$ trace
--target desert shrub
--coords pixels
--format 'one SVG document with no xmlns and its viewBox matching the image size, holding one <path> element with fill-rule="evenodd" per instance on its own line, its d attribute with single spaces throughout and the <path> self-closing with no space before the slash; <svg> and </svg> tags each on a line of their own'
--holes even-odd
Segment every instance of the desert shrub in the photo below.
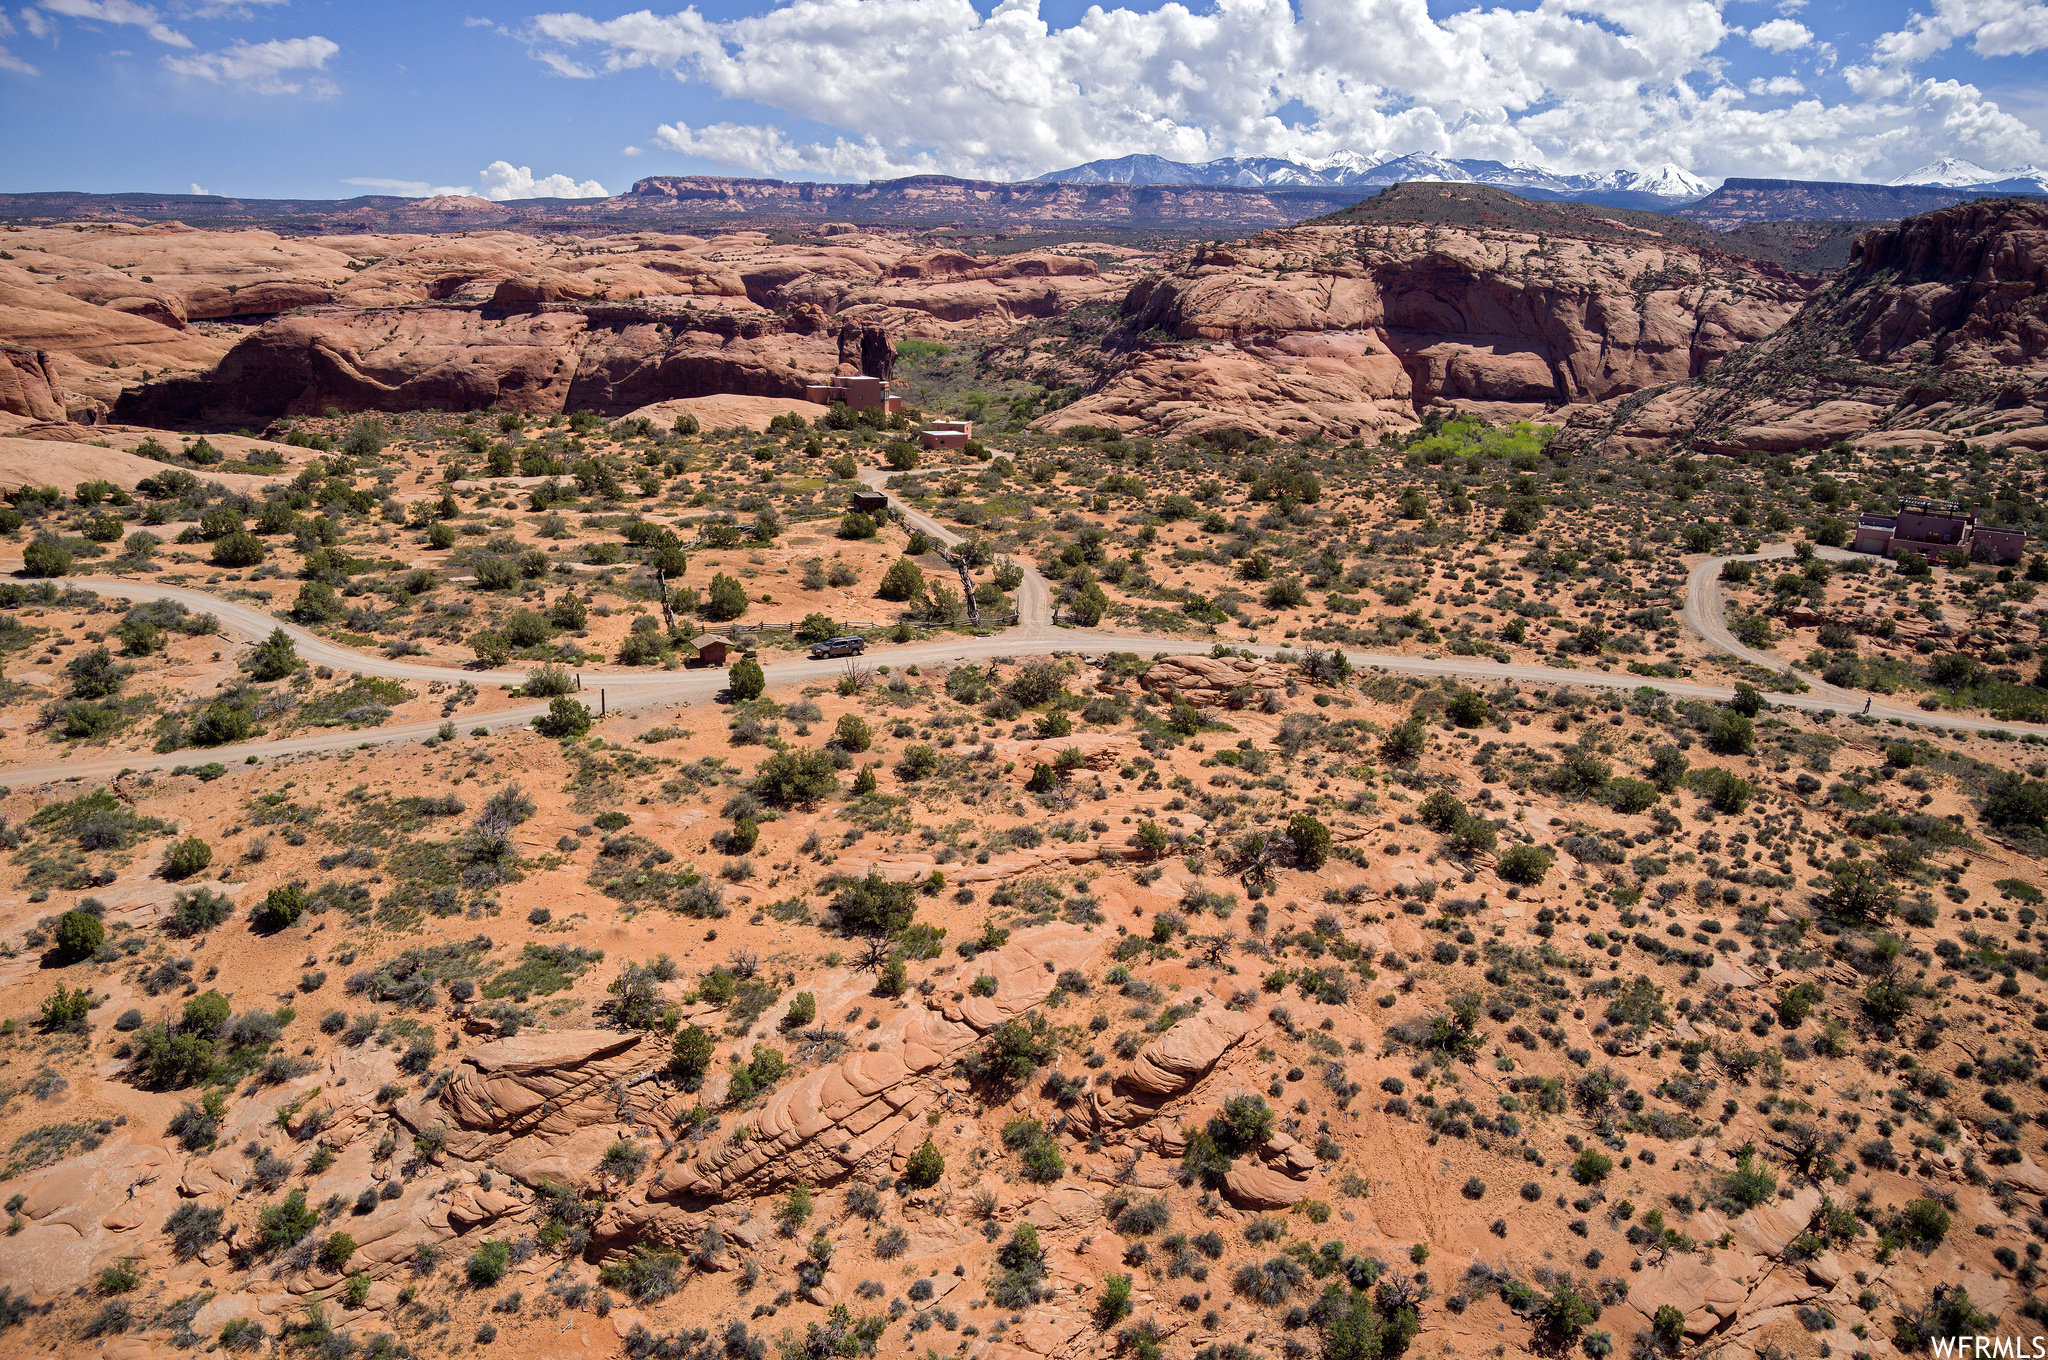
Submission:
<svg viewBox="0 0 2048 1360">
<path fill-rule="evenodd" d="M 564 695 L 552 698 L 548 713 L 534 719 L 534 728 L 544 736 L 560 739 L 579 738 L 588 733 L 595 719 L 586 706 L 572 698 Z"/>
<path fill-rule="evenodd" d="M 1144 1236 L 1163 1230 L 1171 1220 L 1171 1210 L 1164 1198 L 1153 1196 L 1135 1202 L 1123 1209 L 1114 1220 L 1118 1232 L 1127 1236 Z"/>
<path fill-rule="evenodd" d="M 60 918 L 54 933 L 54 941 L 58 958 L 63 961 L 72 962 L 90 958 L 101 948 L 105 941 L 105 928 L 99 917 L 83 910 L 66 911 Z"/>
<path fill-rule="evenodd" d="M 681 1286 L 681 1267 L 684 1259 L 680 1253 L 640 1243 L 634 1249 L 632 1255 L 622 1260 L 608 1263 L 600 1268 L 600 1282 L 610 1288 L 619 1289 L 638 1303 L 652 1303 L 675 1293 Z"/>
<path fill-rule="evenodd" d="M 759 698 L 765 687 L 765 675 L 759 663 L 750 658 L 742 657 L 730 665 L 728 673 L 728 693 L 735 702 L 744 702 Z"/>
<path fill-rule="evenodd" d="M 866 877 L 842 888 L 833 903 L 843 929 L 849 933 L 897 935 L 910 925 L 915 915 L 915 884 L 908 882 L 892 882 L 877 872 L 870 872 Z"/>
<path fill-rule="evenodd" d="M 871 748 L 873 741 L 873 731 L 871 726 L 857 714 L 848 713 L 839 717 L 834 731 L 833 744 L 851 753 L 865 752 Z"/>
<path fill-rule="evenodd" d="M 167 1218 L 163 1231 L 172 1238 L 174 1252 L 181 1261 L 194 1259 L 220 1237 L 225 1214 L 224 1209 L 188 1202 L 179 1205 Z"/>
<path fill-rule="evenodd" d="M 271 889 L 252 912 L 252 923 L 260 931 L 282 930 L 296 923 L 307 909 L 308 901 L 304 889 L 294 883 L 286 883 Z"/>
<path fill-rule="evenodd" d="M 309 1234 L 319 1223 L 319 1212 L 307 1206 L 304 1189 L 294 1189 L 282 1200 L 267 1206 L 260 1212 L 258 1220 L 258 1236 L 265 1249 L 274 1252 L 294 1245 Z"/>
<path fill-rule="evenodd" d="M 195 836 L 178 841 L 166 854 L 161 868 L 162 876 L 173 881 L 188 878 L 204 870 L 212 862 L 212 849 L 205 841 Z"/>
<path fill-rule="evenodd" d="M 1506 881 L 1524 886 L 1536 886 L 1542 882 L 1553 862 L 1549 852 L 1532 845 L 1515 845 L 1500 856 L 1496 866 L 1499 876 Z"/>
<path fill-rule="evenodd" d="M 699 1026 L 692 1024 L 678 1031 L 673 1042 L 667 1071 L 687 1089 L 694 1090 L 708 1071 L 715 1054 L 715 1042 L 709 1032 Z"/>
<path fill-rule="evenodd" d="M 1582 1184 L 1595 1184 L 1605 1179 L 1613 1171 L 1613 1162 L 1609 1157 L 1589 1147 L 1582 1150 L 1572 1164 L 1571 1175 Z"/>
<path fill-rule="evenodd" d="M 772 754 L 758 766 L 749 787 L 762 801 L 777 807 L 809 807 L 838 790 L 838 780 L 831 751 L 790 748 Z"/>
<path fill-rule="evenodd" d="M 92 1002 L 91 993 L 86 988 L 70 989 L 60 982 L 54 992 L 42 1002 L 39 1017 L 40 1026 L 47 1032 L 86 1033 Z"/>
<path fill-rule="evenodd" d="M 471 1285 L 480 1288 L 493 1287 L 502 1280 L 511 1262 L 511 1249 L 509 1244 L 500 1239 L 490 1239 L 482 1243 L 466 1260 L 465 1275 Z"/>
<path fill-rule="evenodd" d="M 904 1174 L 905 1182 L 916 1188 L 927 1188 L 937 1183 L 944 1173 L 945 1165 L 943 1156 L 928 1137 L 907 1161 Z"/>
<path fill-rule="evenodd" d="M 163 927 L 167 933 L 177 938 L 187 938 L 202 934 L 227 920 L 233 911 L 233 902 L 223 893 L 202 887 L 182 890 L 174 895 L 170 916 L 165 920 Z"/>
</svg>

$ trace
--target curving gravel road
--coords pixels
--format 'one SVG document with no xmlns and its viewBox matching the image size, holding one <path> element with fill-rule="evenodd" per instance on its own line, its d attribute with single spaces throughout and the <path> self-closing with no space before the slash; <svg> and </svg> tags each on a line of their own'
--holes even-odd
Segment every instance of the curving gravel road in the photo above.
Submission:
<svg viewBox="0 0 2048 1360">
<path fill-rule="evenodd" d="M 130 601 L 173 600 L 220 618 L 223 629 L 253 643 L 280 627 L 293 638 L 301 658 L 342 671 L 405 680 L 463 680 L 484 684 L 523 684 L 526 671 L 472 670 L 373 656 L 348 649 L 248 606 L 189 589 L 127 579 L 84 577 L 68 583 Z M 1018 626 L 986 638 L 953 637 L 887 649 L 890 664 L 945 664 L 1006 656 L 1125 650 L 1153 655 L 1208 653 L 1212 639 L 1172 639 L 1063 628 L 1051 624 L 1051 585 L 1026 562 Z M 329 732 L 165 754 L 137 753 L 0 768 L 0 777 L 13 784 L 110 777 L 126 769 L 166 768 L 200 759 L 228 763 L 421 740 L 438 733 L 441 719 L 389 724 L 373 731 Z M 1645 686 L 1676 697 L 1718 702 L 1732 696 L 1732 687 L 1593 670 L 1564 670 L 1538 665 L 1346 652 L 1354 667 L 1422 677 L 1590 686 L 1631 691 Z M 585 699 L 603 687 L 610 707 L 622 710 L 710 702 L 726 685 L 720 670 L 672 671 L 625 669 L 585 672 Z M 1728 630 L 1719 582 L 1720 566 L 1731 560 L 1764 561 L 1790 557 L 1791 548 L 1783 545 L 1755 554 L 1710 557 L 1693 566 L 1689 575 L 1684 620 L 1695 633 L 1723 652 L 1785 674 L 1792 668 L 1782 659 L 1744 647 Z M 1966 731 L 2002 730 L 2048 734 L 2047 728 L 1943 711 L 1927 712 L 1886 702 L 1872 702 L 1870 716 Z M 1869 696 L 1810 681 L 1807 693 L 1771 695 L 1773 705 L 1813 712 L 1857 713 Z M 769 676 L 775 686 L 833 680 L 844 670 L 844 662 L 800 660 L 776 663 Z M 533 701 L 462 721 L 463 727 L 499 730 L 526 726 L 548 708 L 545 701 Z M 959 534 L 898 503 L 907 523 L 950 545 L 960 542 Z M 889 473 L 864 468 L 860 480 L 879 490 Z M 1821 547 L 1825 557 L 1851 561 L 1855 555 Z M 1250 650 L 1269 655 L 1277 648 L 1254 645 Z"/>
<path fill-rule="evenodd" d="M 1683 620 L 1696 634 L 1720 651 L 1781 674 L 1793 674 L 1793 667 L 1782 658 L 1747 647 L 1732 635 L 1726 624 L 1725 601 L 1718 581 L 1722 565 L 1732 561 L 1765 562 L 1792 558 L 1792 545 L 1780 544 L 1756 553 L 1709 557 L 1696 564 L 1689 573 Z M 1811 688 L 1801 695 L 1772 696 L 1772 703 L 1815 711 L 1857 714 L 1866 710 L 1872 718 L 1894 719 L 1955 730 L 2033 732 L 2048 736 L 2048 728 L 1938 710 L 1931 712 L 1893 702 L 1884 697 L 1838 688 L 1813 677 L 1803 677 Z M 1867 561 L 1869 557 L 1837 548 L 1815 546 L 1816 555 L 1831 561 Z"/>
<path fill-rule="evenodd" d="M 1019 562 L 1025 577 L 1015 593 L 1020 621 L 1008 636 L 1036 639 L 1064 635 L 1052 624 L 1051 585 L 1029 562 Z M 949 547 L 958 547 L 963 541 L 962 535 L 940 523 L 935 519 L 892 498 L 892 503 L 910 527 L 921 531 Z M 886 483 L 895 473 L 881 469 L 859 469 L 859 481 L 874 490 L 886 492 Z"/>
</svg>

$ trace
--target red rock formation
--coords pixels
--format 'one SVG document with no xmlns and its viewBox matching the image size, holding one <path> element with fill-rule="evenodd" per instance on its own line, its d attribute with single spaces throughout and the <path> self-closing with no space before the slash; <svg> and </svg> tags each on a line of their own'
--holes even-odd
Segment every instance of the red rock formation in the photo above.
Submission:
<svg viewBox="0 0 2048 1360">
<path fill-rule="evenodd" d="M 1529 415 L 1555 405 L 1592 402 L 1700 374 L 1742 344 L 1766 336 L 1797 309 L 1807 292 L 1804 282 L 1780 271 L 1638 231 L 1583 239 L 1488 228 L 1321 225 L 1267 233 L 1223 249 L 1200 249 L 1169 272 L 1135 284 L 1123 303 L 1125 333 L 1141 343 L 1100 390 L 1043 421 L 1054 428 L 1075 424 L 1181 432 L 1231 427 L 1258 434 L 1369 436 L 1384 428 L 1412 426 L 1416 407 L 1435 401 L 1520 404 Z"/>
<path fill-rule="evenodd" d="M 53 372 L 47 352 L 0 344 L 0 412 L 37 421 L 63 421 L 66 414 L 60 386 Z"/>
<path fill-rule="evenodd" d="M 2007 431 L 2038 430 L 2048 419 L 2048 204 L 2030 200 L 1990 200 L 1944 209 L 1872 232 L 1860 239 L 1851 263 L 1778 332 L 1698 378 L 1640 400 L 1581 415 L 1566 436 L 1579 446 L 1651 447 L 1676 442 L 1710 452 L 1813 450 L 1840 440 L 1918 444 L 1983 430 L 1986 444 L 1996 444 Z"/>
<path fill-rule="evenodd" d="M 785 335 L 774 316 L 736 324 L 729 316 L 633 306 L 589 304 L 495 318 L 480 311 L 427 308 L 402 311 L 321 309 L 275 319 L 244 339 L 209 374 L 160 380 L 121 395 L 117 418 L 151 425 L 264 424 L 278 417 L 326 410 L 463 410 L 497 406 L 537 413 L 587 409 L 614 416 L 662 400 L 714 394 L 801 397 L 805 383 L 830 370 L 832 352 L 820 339 Z"/>
<path fill-rule="evenodd" d="M 50 352 L 50 368 L 83 412 L 103 412 L 117 402 L 134 418 L 191 423 L 254 420 L 334 406 L 346 409 L 457 408 L 498 402 L 529 410 L 596 409 L 616 414 L 651 402 L 720 392 L 760 396 L 800 395 L 804 381 L 832 372 L 834 316 L 859 332 L 846 361 L 859 371 L 887 376 L 893 356 L 885 331 L 941 336 L 962 328 L 993 331 L 1024 315 L 1051 315 L 1126 287 L 1077 255 L 980 257 L 922 250 L 911 240 L 859 232 L 785 244 L 753 230 L 706 238 L 648 233 L 553 241 L 502 231 L 439 236 L 368 235 L 291 238 L 264 231 L 196 231 L 180 226 L 95 225 L 87 229 L 12 228 L 0 234 L 0 341 Z M 227 317 L 272 319 L 255 334 L 202 323 Z"/>
<path fill-rule="evenodd" d="M 858 374 L 888 380 L 893 378 L 897 350 L 883 327 L 848 323 L 840 331 L 837 338 L 839 363 L 842 368 L 852 367 Z"/>
</svg>

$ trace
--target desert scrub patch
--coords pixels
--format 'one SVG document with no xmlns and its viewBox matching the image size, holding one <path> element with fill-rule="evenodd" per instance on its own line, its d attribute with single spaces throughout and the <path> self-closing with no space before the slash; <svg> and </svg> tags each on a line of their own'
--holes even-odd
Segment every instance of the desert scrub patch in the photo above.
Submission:
<svg viewBox="0 0 2048 1360">
<path fill-rule="evenodd" d="M 57 839 L 69 839 L 86 851 L 109 851 L 127 849 L 139 839 L 155 836 L 171 829 L 170 824 L 159 819 L 139 815 L 109 789 L 101 788 L 72 800 L 51 804 L 37 811 L 29 820 L 31 829 Z"/>
<path fill-rule="evenodd" d="M 348 820 L 335 822 L 324 828 L 326 834 L 343 844 L 383 847 L 398 837 L 416 834 L 441 819 L 457 816 L 468 810 L 464 801 L 454 793 L 397 798 L 386 795 L 372 795 L 361 785 L 342 796 Z"/>
<path fill-rule="evenodd" d="M 30 1171 L 59 1162 L 72 1155 L 74 1150 L 90 1151 L 98 1147 L 111 1126 L 101 1121 L 90 1120 L 47 1124 L 30 1130 L 17 1137 L 9 1149 L 7 1164 L 0 1171 L 0 1180 L 9 1180 Z"/>
<path fill-rule="evenodd" d="M 766 1011 L 778 1000 L 781 993 L 772 983 L 756 978 L 742 981 L 737 984 L 727 1010 L 727 1033 L 737 1036 L 746 1034 Z"/>
<path fill-rule="evenodd" d="M 378 725 L 390 717 L 392 707 L 415 698 L 417 694 L 396 681 L 378 677 L 363 677 L 345 686 L 317 695 L 303 704 L 297 714 L 298 721 L 305 725 L 321 727 L 365 727 Z"/>
<path fill-rule="evenodd" d="M 637 907 L 661 907 L 697 919 L 716 919 L 727 915 L 721 891 L 693 870 L 673 871 L 660 867 L 673 861 L 672 853 L 631 832 L 605 838 L 585 881 L 615 900 Z"/>
<path fill-rule="evenodd" d="M 239 682 L 212 697 L 195 700 L 181 712 L 164 713 L 152 726 L 155 752 L 164 753 L 191 746 L 210 747 L 243 741 L 262 734 L 264 719 L 290 710 L 293 700 L 289 692 L 280 688 L 267 692 L 247 682 Z"/>
<path fill-rule="evenodd" d="M 397 880 L 399 886 L 395 891 L 404 895 L 409 900 L 419 891 L 440 888 L 454 889 L 461 882 L 461 872 L 448 842 L 415 841 L 394 846 L 385 856 L 384 869 L 390 878 Z"/>
<path fill-rule="evenodd" d="M 521 962 L 500 972 L 483 987 L 484 996 L 494 999 L 512 996 L 522 1000 L 530 993 L 548 994 L 567 989 L 592 964 L 603 961 L 603 950 L 588 950 L 571 946 L 552 946 L 529 943 L 523 946 Z"/>
<path fill-rule="evenodd" d="M 908 796 L 894 796 L 877 791 L 855 797 L 845 805 L 842 815 L 854 825 L 872 833 L 900 835 L 912 833 L 915 829 L 912 801 Z"/>
<path fill-rule="evenodd" d="M 346 994 L 388 1003 L 405 1004 L 424 1009 L 436 1001 L 435 983 L 475 977 L 494 944 L 489 937 L 480 934 L 469 940 L 407 950 L 368 969 L 359 971 L 348 978 L 344 988 Z"/>
<path fill-rule="evenodd" d="M 113 881 L 113 864 L 126 862 L 123 854 L 139 841 L 172 830 L 170 823 L 139 815 L 105 788 L 72 800 L 47 806 L 32 816 L 27 826 L 39 839 L 17 850 L 11 861 L 24 869 L 23 887 L 80 890 Z M 99 853 L 111 857 L 97 867 L 89 857 Z"/>
<path fill-rule="evenodd" d="M 317 823 L 322 810 L 319 804 L 308 806 L 292 801 L 287 790 L 267 792 L 249 800 L 245 805 L 245 819 L 251 826 L 311 826 Z"/>
</svg>

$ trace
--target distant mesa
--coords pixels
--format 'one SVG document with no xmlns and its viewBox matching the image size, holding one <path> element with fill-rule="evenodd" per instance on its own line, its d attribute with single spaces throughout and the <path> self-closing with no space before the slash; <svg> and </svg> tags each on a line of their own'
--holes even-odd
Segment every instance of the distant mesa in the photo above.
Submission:
<svg viewBox="0 0 2048 1360">
<path fill-rule="evenodd" d="M 611 198 L 498 200 L 448 195 L 416 200 L 375 194 L 346 200 L 261 199 L 175 194 L 0 193 L 0 224 L 75 221 L 181 222 L 215 228 L 260 227 L 297 234 L 491 230 L 528 232 L 674 230 L 744 219 L 751 224 L 854 231 L 864 225 L 990 227 L 1055 230 L 1079 227 L 1204 233 L 1288 226 L 1340 210 L 1392 186 L 1425 182 L 1497 188 L 1531 201 L 1569 202 L 1689 216 L 1720 229 L 1756 221 L 1888 221 L 1983 196 L 2048 196 L 2048 173 L 2033 165 L 1995 172 L 1955 158 L 1942 159 L 1888 185 L 1735 179 L 1718 187 L 1677 165 L 1563 175 L 1532 164 L 1369 151 L 1304 162 L 1272 157 L 1229 157 L 1194 165 L 1145 154 L 1097 160 L 1016 183 L 929 174 L 851 184 L 724 176 L 656 175 Z"/>
<path fill-rule="evenodd" d="M 1706 198 L 1674 209 L 1672 214 L 1724 232 L 1748 223 L 1798 221 L 1889 222 L 1984 198 L 2048 196 L 2048 183 L 2036 178 L 1964 186 L 1919 184 L 1891 185 L 1767 179 L 1730 179 Z"/>
</svg>

